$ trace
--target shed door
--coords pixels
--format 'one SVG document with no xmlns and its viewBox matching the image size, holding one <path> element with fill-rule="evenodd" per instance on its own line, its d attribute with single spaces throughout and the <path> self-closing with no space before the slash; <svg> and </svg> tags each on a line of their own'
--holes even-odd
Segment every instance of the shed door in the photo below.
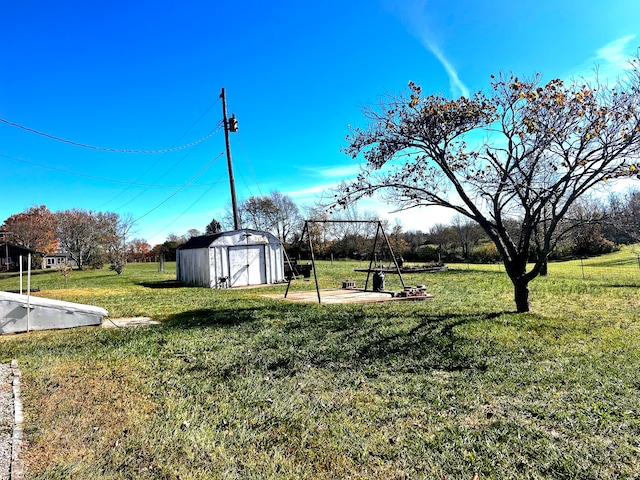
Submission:
<svg viewBox="0 0 640 480">
<path fill-rule="evenodd" d="M 229 247 L 230 283 L 231 287 L 238 286 L 262 284 L 266 283 L 266 267 L 264 246 L 260 245 L 252 246 Z"/>
</svg>

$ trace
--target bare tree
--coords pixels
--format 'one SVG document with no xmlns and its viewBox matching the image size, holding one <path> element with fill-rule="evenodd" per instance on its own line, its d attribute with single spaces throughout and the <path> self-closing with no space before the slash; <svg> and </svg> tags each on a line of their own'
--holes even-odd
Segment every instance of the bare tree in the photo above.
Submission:
<svg viewBox="0 0 640 480">
<path fill-rule="evenodd" d="M 242 224 L 246 227 L 252 228 L 263 231 L 271 231 L 275 226 L 275 220 L 277 213 L 277 207 L 269 196 L 253 196 L 242 202 L 240 207 L 242 219 Z"/>
<path fill-rule="evenodd" d="M 197 229 L 193 228 L 188 230 L 185 237 L 187 238 L 185 239 L 189 239 L 200 236 L 203 234 Z"/>
<path fill-rule="evenodd" d="M 352 131 L 345 152 L 355 158 L 362 154 L 366 164 L 355 181 L 340 188 L 337 204 L 345 205 L 376 192 L 386 193 L 386 199 L 401 209 L 423 206 L 444 206 L 479 224 L 497 247 L 514 288 L 515 305 L 518 312 L 530 311 L 529 285 L 540 273 L 563 228 L 563 220 L 574 203 L 584 195 L 605 182 L 638 174 L 640 143 L 640 68 L 638 58 L 633 58 L 625 76 L 612 87 L 584 81 L 567 85 L 557 78 L 543 85 L 539 76 L 527 81 L 511 76 L 493 77 L 491 94 L 488 98 L 481 92 L 454 100 L 438 95 L 424 96 L 419 86 L 409 83 L 409 95 L 387 98 L 376 108 L 364 109 L 370 124 L 365 128 Z M 536 258 L 529 258 L 533 249 Z"/>
<path fill-rule="evenodd" d="M 300 230 L 302 222 L 299 211 L 297 206 L 290 197 L 277 191 L 273 191 L 267 196 L 253 196 L 241 203 L 240 210 L 240 214 L 243 225 L 259 230 L 272 232 L 284 243 L 289 241 L 296 230 Z"/>
<path fill-rule="evenodd" d="M 98 265 L 102 264 L 106 260 L 115 258 L 116 253 L 124 250 L 122 227 L 119 223 L 120 217 L 114 213 L 104 213 L 78 209 L 56 212 L 57 222 L 57 237 L 60 246 L 76 263 L 81 270 L 91 263 Z"/>
<path fill-rule="evenodd" d="M 462 258 L 466 261 L 469 261 L 473 248 L 476 247 L 481 240 L 486 237 L 483 230 L 474 222 L 465 217 L 456 214 L 452 220 L 451 228 L 455 236 L 454 244 L 461 249 Z"/>
<path fill-rule="evenodd" d="M 97 217 L 104 229 L 103 246 L 107 252 L 107 259 L 111 264 L 110 269 L 121 275 L 127 265 L 127 237 L 135 222 L 134 218 L 130 215 L 121 216 L 115 213 L 98 213 Z"/>
<path fill-rule="evenodd" d="M 309 238 L 317 250 L 317 254 L 320 256 L 325 256 L 329 248 L 331 247 L 333 238 L 329 223 L 315 222 L 307 225 Z M 307 206 L 305 212 L 306 218 L 310 220 L 320 220 L 325 221 L 331 219 L 326 208 L 320 205 Z M 297 240 L 303 241 L 302 237 Z M 301 248 L 303 249 L 307 247 L 306 246 Z"/>
<path fill-rule="evenodd" d="M 302 229 L 302 219 L 298 207 L 290 197 L 277 191 L 271 191 L 270 198 L 276 208 L 276 212 L 274 220 L 274 227 L 276 236 L 284 243 L 290 242 L 296 231 Z"/>
<path fill-rule="evenodd" d="M 630 244 L 640 241 L 640 190 L 632 191 L 622 195 L 618 194 L 613 194 L 609 197 L 607 205 L 604 210 L 603 228 L 606 237 L 618 244 Z"/>
</svg>

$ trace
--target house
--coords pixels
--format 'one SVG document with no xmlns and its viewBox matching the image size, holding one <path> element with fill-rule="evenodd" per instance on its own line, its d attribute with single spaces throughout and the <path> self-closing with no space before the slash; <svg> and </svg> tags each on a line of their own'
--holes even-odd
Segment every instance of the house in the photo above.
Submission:
<svg viewBox="0 0 640 480">
<path fill-rule="evenodd" d="M 42 269 L 48 269 L 52 268 L 59 269 L 63 268 L 68 265 L 76 268 L 77 264 L 68 254 L 64 252 L 59 251 L 54 253 L 44 255 L 42 262 Z"/>
<path fill-rule="evenodd" d="M 28 254 L 35 255 L 37 252 L 33 250 L 17 245 L 9 243 L 0 244 L 0 271 L 17 271 L 20 267 L 20 257 L 22 257 L 22 265 L 24 270 L 27 270 L 28 258 Z"/>
<path fill-rule="evenodd" d="M 284 248 L 278 238 L 268 232 L 246 229 L 230 231 L 195 237 L 179 247 L 176 252 L 176 262 L 177 280 L 184 284 L 216 288 L 223 288 L 277 283 L 285 281 L 284 268 Z"/>
</svg>

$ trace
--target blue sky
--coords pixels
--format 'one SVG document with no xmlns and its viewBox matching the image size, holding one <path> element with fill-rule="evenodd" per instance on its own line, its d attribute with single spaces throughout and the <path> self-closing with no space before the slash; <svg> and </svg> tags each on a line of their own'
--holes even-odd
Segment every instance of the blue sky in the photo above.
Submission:
<svg viewBox="0 0 640 480">
<path fill-rule="evenodd" d="M 0 162 L 3 174 L 0 198 L 0 221 L 33 205 L 45 205 L 53 211 L 76 208 L 115 212 L 137 220 L 133 235 L 160 244 L 170 233 L 183 234 L 192 227 L 202 231 L 213 217 L 222 219 L 230 202 L 223 133 L 218 127 L 222 114 L 219 92 L 225 87 L 229 114 L 235 113 L 241 130 L 230 137 L 239 199 L 276 190 L 290 195 L 299 205 L 311 205 L 322 191 L 354 174 L 358 165 L 341 152 L 350 126 L 363 126 L 361 107 L 386 93 L 404 91 L 410 79 L 423 87 L 423 91 L 456 97 L 489 87 L 490 73 L 513 72 L 524 77 L 539 71 L 545 80 L 591 74 L 596 64 L 603 75 L 616 75 L 640 45 L 640 4 L 637 0 L 581 1 L 409 1 L 373 0 L 305 2 L 223 1 L 19 1 L 0 0 L 0 119 L 79 144 L 113 150 L 165 150 L 190 144 L 216 131 L 210 138 L 192 147 L 161 154 L 121 153 L 77 146 L 0 122 Z M 439 211 L 426 209 L 389 215 L 390 208 L 372 200 L 360 206 L 401 222 L 405 229 L 426 229 L 448 218 Z"/>
</svg>

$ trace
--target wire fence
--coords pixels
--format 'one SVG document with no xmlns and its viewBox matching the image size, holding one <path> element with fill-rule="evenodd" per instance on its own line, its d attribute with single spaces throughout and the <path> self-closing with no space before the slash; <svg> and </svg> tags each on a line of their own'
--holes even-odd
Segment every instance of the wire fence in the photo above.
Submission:
<svg viewBox="0 0 640 480">
<path fill-rule="evenodd" d="M 553 262 L 549 264 L 549 274 L 570 278 L 588 280 L 596 280 L 606 283 L 620 283 L 633 282 L 640 285 L 640 265 L 637 259 L 634 258 L 626 260 L 612 261 L 604 261 L 597 258 L 586 258 L 565 262 Z"/>
<path fill-rule="evenodd" d="M 640 255 L 628 251 L 602 257 L 592 257 L 580 258 L 567 261 L 553 261 L 548 263 L 548 275 L 556 278 L 578 279 L 599 281 L 608 284 L 628 284 L 640 286 Z M 505 271 L 504 265 L 500 263 L 493 264 L 450 264 L 448 268 L 501 272 Z"/>
</svg>

